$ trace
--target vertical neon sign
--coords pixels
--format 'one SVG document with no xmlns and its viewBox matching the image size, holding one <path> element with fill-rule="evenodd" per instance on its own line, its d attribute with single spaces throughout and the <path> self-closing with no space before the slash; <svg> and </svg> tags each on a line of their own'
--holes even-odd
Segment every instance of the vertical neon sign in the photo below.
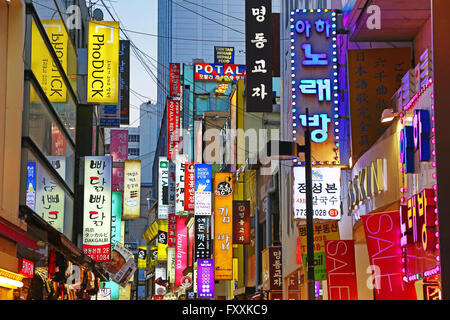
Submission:
<svg viewBox="0 0 450 320">
<path fill-rule="evenodd" d="M 304 138 L 304 129 L 308 124 L 311 129 L 311 136 L 313 153 L 322 161 L 313 162 L 313 164 L 339 164 L 339 114 L 337 57 L 336 30 L 336 11 L 327 9 L 307 10 L 297 10 L 291 12 L 290 24 L 291 32 L 291 69 L 293 142 Z M 309 109 L 309 116 L 307 120 L 305 107 Z M 299 161 L 299 165 L 304 164 Z"/>
</svg>

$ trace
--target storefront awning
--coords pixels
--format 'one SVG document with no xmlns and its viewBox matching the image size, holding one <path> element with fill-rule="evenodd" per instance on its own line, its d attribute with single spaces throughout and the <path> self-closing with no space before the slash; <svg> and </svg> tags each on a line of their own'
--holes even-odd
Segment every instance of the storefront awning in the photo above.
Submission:
<svg viewBox="0 0 450 320">
<path fill-rule="evenodd" d="M 35 250 L 39 250 L 37 243 L 38 240 L 34 238 L 29 235 L 23 230 L 11 223 L 4 219 L 0 217 L 0 234 L 14 241 L 22 244 L 30 248 Z"/>
</svg>

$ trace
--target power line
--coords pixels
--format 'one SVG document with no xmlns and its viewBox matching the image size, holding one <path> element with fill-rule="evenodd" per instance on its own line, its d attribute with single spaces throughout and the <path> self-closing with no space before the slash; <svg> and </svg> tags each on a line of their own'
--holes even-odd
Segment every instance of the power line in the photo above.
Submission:
<svg viewBox="0 0 450 320">
<path fill-rule="evenodd" d="M 180 0 L 194 5 L 195 5 L 208 10 L 215 12 L 228 17 L 235 19 L 239 21 L 245 22 L 245 20 L 241 19 L 231 15 L 226 14 L 222 12 L 200 5 L 190 1 L 184 0 Z"/>
</svg>

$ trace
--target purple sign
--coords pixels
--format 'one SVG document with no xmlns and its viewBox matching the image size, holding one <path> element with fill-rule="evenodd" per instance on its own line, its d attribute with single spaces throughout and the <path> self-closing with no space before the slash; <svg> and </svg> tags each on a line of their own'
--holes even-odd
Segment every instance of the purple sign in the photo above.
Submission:
<svg viewBox="0 0 450 320">
<path fill-rule="evenodd" d="M 198 298 L 214 298 L 214 266 L 213 259 L 198 259 L 197 274 L 197 294 Z"/>
</svg>

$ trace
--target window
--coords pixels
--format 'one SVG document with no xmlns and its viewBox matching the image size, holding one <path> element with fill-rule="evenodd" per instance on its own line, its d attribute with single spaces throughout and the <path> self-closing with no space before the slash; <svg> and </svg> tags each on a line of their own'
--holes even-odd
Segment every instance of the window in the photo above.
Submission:
<svg viewBox="0 0 450 320">
<path fill-rule="evenodd" d="M 131 135 L 131 133 L 128 137 L 128 142 L 140 142 L 140 136 L 138 135 Z"/>
<path fill-rule="evenodd" d="M 140 153 L 140 149 L 138 148 L 129 148 L 128 150 L 128 154 L 131 156 L 139 156 Z"/>
</svg>

